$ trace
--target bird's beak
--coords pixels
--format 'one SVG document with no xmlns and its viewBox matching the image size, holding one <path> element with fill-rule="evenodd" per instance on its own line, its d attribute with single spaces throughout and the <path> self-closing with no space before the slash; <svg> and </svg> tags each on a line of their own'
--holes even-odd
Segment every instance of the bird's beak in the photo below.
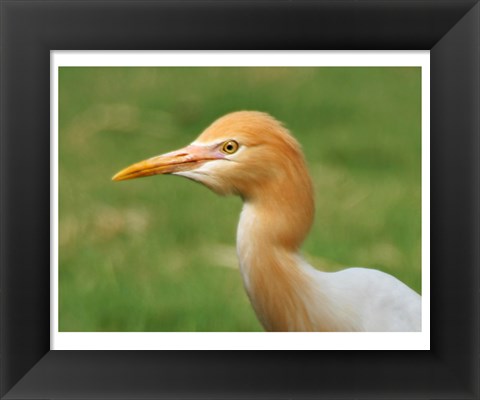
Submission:
<svg viewBox="0 0 480 400">
<path fill-rule="evenodd" d="M 190 145 L 184 148 L 148 159 L 134 164 L 120 171 L 112 177 L 112 181 L 119 181 L 150 176 L 158 174 L 168 174 L 190 170 L 199 166 L 207 161 L 221 158 L 222 157 L 209 147 Z"/>
</svg>

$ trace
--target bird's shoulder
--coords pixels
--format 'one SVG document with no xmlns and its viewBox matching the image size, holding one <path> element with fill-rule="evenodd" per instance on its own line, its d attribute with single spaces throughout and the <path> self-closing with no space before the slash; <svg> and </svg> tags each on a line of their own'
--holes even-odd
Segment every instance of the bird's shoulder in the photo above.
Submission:
<svg viewBox="0 0 480 400">
<path fill-rule="evenodd" d="M 358 292 L 362 294 L 367 294 L 372 297 L 385 301 L 385 299 L 397 299 L 397 301 L 402 301 L 409 298 L 416 298 L 420 299 L 420 295 L 404 283 L 392 275 L 376 269 L 357 267 L 352 267 L 332 274 L 332 282 L 346 290 L 352 291 L 353 293 Z"/>
<path fill-rule="evenodd" d="M 359 267 L 354 267 L 335 273 L 335 278 L 331 280 L 338 290 L 348 292 L 348 297 L 350 301 L 358 306 L 361 304 L 364 315 L 362 319 L 368 326 L 368 330 L 419 330 L 421 314 L 421 296 L 401 281 L 393 276 L 379 270 Z"/>
</svg>

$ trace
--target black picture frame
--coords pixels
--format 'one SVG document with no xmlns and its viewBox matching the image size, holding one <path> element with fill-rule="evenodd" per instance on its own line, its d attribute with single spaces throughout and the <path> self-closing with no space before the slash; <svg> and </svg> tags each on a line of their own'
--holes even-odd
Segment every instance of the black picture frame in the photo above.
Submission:
<svg viewBox="0 0 480 400">
<path fill-rule="evenodd" d="M 480 5 L 477 1 L 400 1 L 391 0 L 299 1 L 146 1 L 116 0 L 94 1 L 1 1 L 1 210 L 0 229 L 1 299 L 1 399 L 134 398 L 422 398 L 478 399 L 480 395 L 479 372 L 479 207 Z M 431 50 L 431 351 L 50 351 L 50 50 L 78 50 L 82 49 L 197 50 L 334 50 Z"/>
</svg>

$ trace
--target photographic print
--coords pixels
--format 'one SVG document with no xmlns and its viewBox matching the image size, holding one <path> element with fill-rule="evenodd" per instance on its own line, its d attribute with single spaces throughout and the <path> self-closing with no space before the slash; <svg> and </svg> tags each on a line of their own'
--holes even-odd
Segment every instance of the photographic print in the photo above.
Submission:
<svg viewBox="0 0 480 400">
<path fill-rule="evenodd" d="M 58 335 L 76 333 L 222 333 L 313 332 L 316 341 L 319 333 L 354 332 L 422 332 L 422 299 L 426 266 L 422 264 L 422 203 L 422 64 L 417 62 L 406 65 L 308 65 L 288 66 L 94 65 L 58 65 L 58 290 L 56 298 Z"/>
</svg>

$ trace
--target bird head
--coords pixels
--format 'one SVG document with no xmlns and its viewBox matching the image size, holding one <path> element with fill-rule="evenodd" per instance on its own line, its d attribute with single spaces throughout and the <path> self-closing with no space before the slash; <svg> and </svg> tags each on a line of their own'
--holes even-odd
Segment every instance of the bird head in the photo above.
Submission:
<svg viewBox="0 0 480 400">
<path fill-rule="evenodd" d="M 268 114 L 254 111 L 240 111 L 225 115 L 214 122 L 192 143 L 183 148 L 147 159 L 132 165 L 118 172 L 112 179 L 118 181 L 161 174 L 171 174 L 183 176 L 203 184 L 218 194 L 236 194 L 245 199 L 254 199 L 263 192 L 284 182 L 299 182 L 310 189 L 310 181 L 299 144 L 281 123 Z"/>
</svg>

